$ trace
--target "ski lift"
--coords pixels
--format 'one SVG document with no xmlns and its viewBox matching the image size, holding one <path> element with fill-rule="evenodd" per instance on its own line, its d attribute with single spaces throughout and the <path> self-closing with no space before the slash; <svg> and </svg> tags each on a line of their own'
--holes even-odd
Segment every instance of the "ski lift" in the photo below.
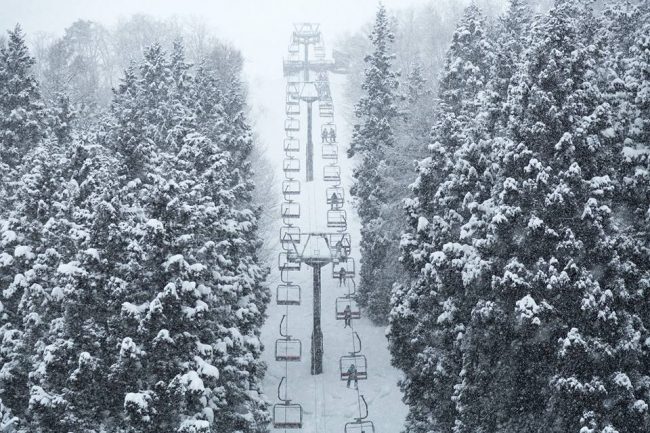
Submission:
<svg viewBox="0 0 650 433">
<path fill-rule="evenodd" d="M 283 170 L 287 173 L 293 173 L 300 172 L 300 160 L 296 158 L 290 157 L 284 159 L 283 164 Z"/>
<path fill-rule="evenodd" d="M 331 205 L 333 209 L 339 209 L 343 206 L 344 202 L 344 191 L 342 187 L 336 186 L 326 188 L 326 201 L 327 205 Z"/>
<path fill-rule="evenodd" d="M 300 218 L 300 207 L 299 203 L 295 202 L 281 202 L 281 215 L 284 220 L 290 220 Z M 286 226 L 290 224 L 285 222 Z"/>
<path fill-rule="evenodd" d="M 322 158 L 326 160 L 337 160 L 338 158 L 338 146 L 334 144 L 322 144 Z"/>
<path fill-rule="evenodd" d="M 334 110 L 330 108 L 328 109 L 320 109 L 319 111 L 320 117 L 325 118 L 333 118 L 334 114 L 333 111 Z"/>
<path fill-rule="evenodd" d="M 321 45 L 316 45 L 314 49 L 314 53 L 316 58 L 321 59 L 325 58 L 326 53 L 325 52 L 325 48 Z"/>
<path fill-rule="evenodd" d="M 337 263 L 341 261 L 341 258 L 346 259 L 351 252 L 351 237 L 349 233 L 330 233 L 329 236 L 329 244 L 333 246 L 334 252 L 334 261 Z"/>
<path fill-rule="evenodd" d="M 292 116 L 301 114 L 300 113 L 300 104 L 292 101 L 293 102 L 287 102 L 285 111 L 287 115 Z"/>
<path fill-rule="evenodd" d="M 364 417 L 359 414 L 359 417 L 352 421 L 345 424 L 344 433 L 375 433 L 375 429 L 374 425 L 372 421 L 366 420 L 368 416 L 368 406 L 364 396 L 360 395 L 365 407 L 365 413 Z"/>
<path fill-rule="evenodd" d="M 301 240 L 301 232 L 300 227 L 294 226 L 282 226 L 280 230 L 280 238 L 281 244 L 283 249 L 288 250 L 295 250 L 296 245 L 300 244 Z"/>
<path fill-rule="evenodd" d="M 290 117 L 286 119 L 285 120 L 285 124 L 284 128 L 286 132 L 293 131 L 299 131 L 300 127 L 300 123 L 299 119 L 291 117 Z"/>
<path fill-rule="evenodd" d="M 351 314 L 351 318 L 356 320 L 361 318 L 361 312 L 360 308 L 355 300 L 350 297 L 338 297 L 335 302 L 336 320 L 345 320 L 345 310 L 348 305 L 350 308 Z"/>
<path fill-rule="evenodd" d="M 301 269 L 301 263 L 299 258 L 297 254 L 292 252 L 281 252 L 278 256 L 278 266 L 279 270 L 284 271 L 297 271 Z"/>
<path fill-rule="evenodd" d="M 350 257 L 346 257 L 345 261 L 333 262 L 332 267 L 332 278 L 340 278 L 341 270 L 345 270 L 345 276 L 350 279 L 354 278 L 356 271 L 354 258 Z"/>
<path fill-rule="evenodd" d="M 291 399 L 281 398 L 280 391 L 282 384 L 287 377 L 283 377 L 278 386 L 278 399 L 282 402 L 273 405 L 273 427 L 276 429 L 301 429 L 303 425 L 303 410 L 300 404 L 291 403 Z M 286 396 L 286 389 L 285 391 L 285 398 Z"/>
<path fill-rule="evenodd" d="M 289 46 L 288 48 L 288 52 L 291 54 L 298 54 L 300 50 L 300 47 L 296 42 L 292 41 Z"/>
<path fill-rule="evenodd" d="M 329 122 L 322 125 L 321 126 L 321 134 L 325 131 L 327 131 L 328 134 L 331 134 L 331 131 L 335 131 L 333 132 L 336 133 L 336 124 L 331 122 Z"/>
<path fill-rule="evenodd" d="M 339 210 L 336 209 L 332 210 L 327 210 L 327 227 L 332 228 L 336 228 L 345 230 L 347 227 L 347 215 L 345 210 Z"/>
<path fill-rule="evenodd" d="M 291 101 L 295 101 L 299 103 L 300 92 L 300 88 L 298 82 L 289 82 L 287 85 L 286 91 L 287 95 L 287 102 Z"/>
<path fill-rule="evenodd" d="M 353 335 L 356 339 L 353 343 L 353 351 L 346 355 L 340 357 L 339 361 L 340 379 L 343 381 L 347 381 L 350 375 L 348 371 L 351 365 L 354 365 L 356 372 L 356 376 L 357 380 L 365 380 L 368 378 L 367 371 L 367 360 L 365 356 L 360 354 L 361 350 L 361 341 L 357 333 L 355 331 Z M 358 350 L 357 347 L 356 341 L 358 341 Z"/>
<path fill-rule="evenodd" d="M 340 182 L 341 178 L 340 177 L 340 167 L 337 165 L 329 165 L 324 167 L 323 168 L 323 180 L 327 182 Z"/>
<path fill-rule="evenodd" d="M 291 196 L 299 195 L 301 191 L 301 186 L 300 181 L 296 180 L 284 180 L 282 183 L 282 192 L 286 201 L 290 200 Z"/>
<path fill-rule="evenodd" d="M 275 343 L 275 357 L 276 361 L 299 362 L 301 359 L 302 348 L 301 341 L 293 338 L 289 335 L 283 333 L 282 325 L 286 318 L 286 315 L 283 315 L 280 325 L 280 335 L 284 338 L 277 339 Z"/>
<path fill-rule="evenodd" d="M 276 305 L 301 305 L 301 286 L 294 284 L 279 284 L 276 289 Z"/>
<path fill-rule="evenodd" d="M 295 138 L 285 138 L 283 142 L 283 147 L 285 152 L 299 152 L 300 150 L 300 144 L 299 139 Z"/>
</svg>

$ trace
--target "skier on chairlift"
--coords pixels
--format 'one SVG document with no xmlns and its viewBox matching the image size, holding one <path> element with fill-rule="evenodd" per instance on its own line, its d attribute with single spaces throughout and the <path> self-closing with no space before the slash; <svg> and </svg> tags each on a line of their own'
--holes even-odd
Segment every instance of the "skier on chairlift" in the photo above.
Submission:
<svg viewBox="0 0 650 433">
<path fill-rule="evenodd" d="M 321 135 L 323 144 L 328 142 L 328 133 L 327 129 L 323 129 Z"/>
<path fill-rule="evenodd" d="M 345 268 L 341 267 L 338 273 L 339 285 L 339 287 L 342 287 L 344 285 L 346 277 L 346 272 Z"/>
<path fill-rule="evenodd" d="M 335 143 L 336 141 L 336 133 L 334 129 L 332 128 L 330 128 L 329 133 L 329 139 L 331 143 Z"/>
<path fill-rule="evenodd" d="M 335 247 L 335 256 L 338 257 L 342 255 L 342 240 L 340 239 L 336 242 Z"/>
<path fill-rule="evenodd" d="M 351 363 L 347 371 L 347 388 L 350 388 L 350 383 L 351 385 L 352 380 L 354 380 L 354 388 L 358 390 L 358 382 L 357 371 L 356 367 L 354 363 Z"/>
<path fill-rule="evenodd" d="M 339 198 L 335 191 L 333 192 L 331 196 L 331 209 L 334 210 L 339 203 Z"/>
<path fill-rule="evenodd" d="M 352 313 L 350 305 L 348 303 L 345 308 L 343 312 L 344 318 L 344 329 L 351 326 Z"/>
</svg>

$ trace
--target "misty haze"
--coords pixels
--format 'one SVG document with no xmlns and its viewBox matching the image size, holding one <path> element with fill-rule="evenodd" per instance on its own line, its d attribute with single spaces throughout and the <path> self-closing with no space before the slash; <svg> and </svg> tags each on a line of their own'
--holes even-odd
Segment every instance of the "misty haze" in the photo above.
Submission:
<svg viewBox="0 0 650 433">
<path fill-rule="evenodd" d="M 369 0 L 0 0 L 0 433 L 650 433 L 650 0 Z"/>
</svg>

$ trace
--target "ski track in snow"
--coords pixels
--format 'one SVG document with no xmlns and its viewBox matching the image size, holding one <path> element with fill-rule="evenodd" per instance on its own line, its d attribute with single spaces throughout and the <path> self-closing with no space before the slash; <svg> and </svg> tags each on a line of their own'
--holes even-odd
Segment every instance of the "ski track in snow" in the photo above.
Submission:
<svg viewBox="0 0 650 433">
<path fill-rule="evenodd" d="M 293 402 L 302 405 L 304 413 L 304 432 L 317 433 L 344 432 L 344 425 L 358 416 L 357 392 L 352 387 L 347 390 L 345 382 L 339 379 L 339 357 L 351 351 L 352 337 L 349 329 L 343 329 L 343 321 L 335 321 L 335 300 L 346 293 L 347 289 L 338 287 L 338 282 L 332 278 L 331 264 L 322 268 L 322 306 L 321 319 L 324 338 L 323 375 L 315 376 L 310 375 L 310 338 L 312 327 L 312 269 L 304 264 L 301 271 L 292 273 L 292 281 L 302 287 L 302 302 L 300 306 L 289 306 L 288 333 L 302 342 L 302 361 L 288 363 L 287 395 Z M 403 404 L 397 382 L 401 376 L 399 371 L 391 366 L 384 327 L 372 325 L 362 312 L 362 320 L 355 320 L 353 324 L 362 341 L 362 353 L 368 358 L 368 380 L 359 381 L 359 389 L 369 403 L 369 419 L 374 422 L 377 433 L 399 433 L 403 428 L 407 407 Z M 297 200 L 301 207 L 301 218 L 297 224 L 303 233 L 313 231 L 334 231 L 326 227 L 326 203 L 325 190 L 328 185 L 322 179 L 323 161 L 321 157 L 320 123 L 328 120 L 319 118 L 318 103 L 314 103 L 314 182 L 305 183 L 305 157 L 307 124 L 306 105 L 301 103 L 300 145 L 301 172 L 298 178 L 301 182 L 302 190 Z M 353 113 L 343 113 L 343 92 L 345 77 L 330 74 L 330 83 L 333 99 L 342 182 L 345 192 L 345 207 L 348 217 L 348 231 L 352 238 L 352 256 L 355 260 L 357 274 L 360 266 L 359 257 L 360 222 L 350 201 L 349 187 L 352 181 L 352 162 L 347 159 L 346 151 L 351 135 L 351 124 L 345 119 L 353 119 Z M 264 390 L 271 403 L 277 403 L 277 386 L 285 372 L 285 363 L 275 361 L 274 354 L 275 340 L 279 338 L 278 327 L 286 308 L 275 304 L 275 288 L 280 282 L 276 256 L 269 266 L 273 269 L 268 281 L 273 297 L 268 309 L 268 318 L 262 329 L 263 359 L 269 367 L 263 384 Z M 280 151 L 284 137 L 283 122 L 279 121 L 272 137 L 278 137 L 273 143 L 272 152 Z M 270 117 L 284 119 L 284 98 L 275 104 L 280 112 Z M 278 163 L 279 180 L 284 179 L 279 158 Z M 280 218 L 278 214 L 276 231 L 279 237 Z"/>
</svg>

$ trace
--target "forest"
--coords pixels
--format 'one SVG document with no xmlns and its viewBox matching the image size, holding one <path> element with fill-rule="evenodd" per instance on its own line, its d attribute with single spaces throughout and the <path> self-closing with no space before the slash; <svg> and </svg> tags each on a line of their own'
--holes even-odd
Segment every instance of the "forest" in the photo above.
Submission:
<svg viewBox="0 0 650 433">
<path fill-rule="evenodd" d="M 344 433 L 393 433 L 394 421 L 404 433 L 645 433 L 650 431 L 650 5 L 647 0 L 492 0 L 398 3 L 374 3 L 364 24 L 335 36 L 332 52 L 347 61 L 345 75 L 331 83 L 340 124 L 341 157 L 350 168 L 351 232 L 359 249 L 354 299 L 364 313 L 363 330 L 375 330 L 365 343 L 390 364 L 373 379 L 383 388 L 366 392 L 398 395 L 404 406 L 404 420 L 379 398 L 369 404 L 376 418 L 371 431 L 335 427 Z M 248 53 L 198 19 L 133 14 L 111 24 L 85 19 L 71 20 L 61 34 L 27 33 L 19 23 L 0 36 L 0 433 L 262 433 L 278 429 L 273 404 L 278 377 L 268 361 L 280 315 L 274 308 L 281 182 L 274 174 L 281 145 L 262 128 L 259 87 L 279 85 L 249 81 Z M 295 386 L 320 398 L 319 387 L 304 379 Z M 304 415 L 323 418 L 324 403 Z"/>
</svg>

